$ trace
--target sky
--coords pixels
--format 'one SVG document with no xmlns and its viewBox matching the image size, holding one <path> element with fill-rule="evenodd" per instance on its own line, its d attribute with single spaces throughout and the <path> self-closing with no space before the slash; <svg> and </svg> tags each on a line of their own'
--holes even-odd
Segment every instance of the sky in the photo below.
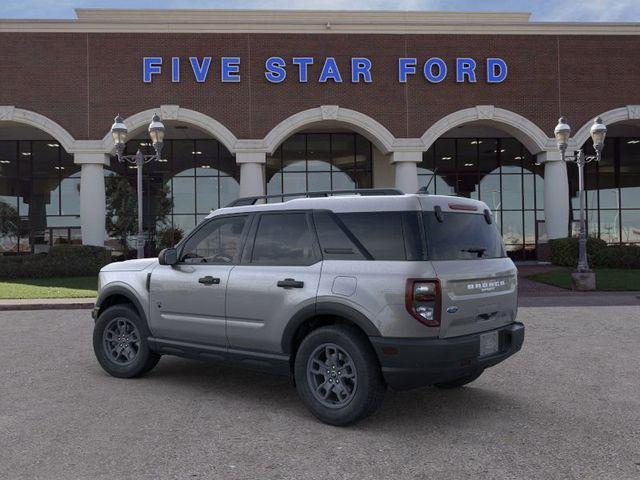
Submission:
<svg viewBox="0 0 640 480">
<path fill-rule="evenodd" d="M 0 18 L 75 18 L 74 8 L 156 8 L 160 4 L 165 8 L 234 8 L 257 9 L 321 9 L 376 10 L 418 10 L 475 11 L 504 11 L 531 12 L 533 21 L 640 22 L 640 0 L 483 0 L 289 0 L 285 1 L 265 0 L 0 0 Z"/>
</svg>

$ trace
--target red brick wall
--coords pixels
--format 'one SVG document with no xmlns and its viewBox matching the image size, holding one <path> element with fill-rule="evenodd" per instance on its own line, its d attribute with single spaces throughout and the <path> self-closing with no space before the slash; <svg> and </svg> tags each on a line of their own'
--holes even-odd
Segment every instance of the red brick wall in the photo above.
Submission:
<svg viewBox="0 0 640 480">
<path fill-rule="evenodd" d="M 435 121 L 454 111 L 480 104 L 490 104 L 513 111 L 531 120 L 551 135 L 558 116 L 564 113 L 576 129 L 598 113 L 629 104 L 640 104 L 640 63 L 635 60 L 640 47 L 640 36 L 411 35 L 195 34 L 92 34 L 0 33 L 0 105 L 13 105 L 40 113 L 58 122 L 77 139 L 102 138 L 109 128 L 116 112 L 126 116 L 164 104 L 175 104 L 205 113 L 223 123 L 239 138 L 261 138 L 281 120 L 299 111 L 325 104 L 335 104 L 362 112 L 376 119 L 398 137 L 418 137 Z M 287 81 L 273 85 L 264 79 L 264 60 L 273 54 L 289 59 L 293 56 L 314 56 L 316 62 L 310 69 L 309 84 L 297 83 L 297 70 L 289 66 Z M 447 61 L 450 73 L 441 84 L 428 84 L 421 75 L 421 62 L 432 56 L 439 56 Z M 456 56 L 469 56 L 478 60 L 478 84 L 456 84 L 453 65 Z M 350 84 L 348 64 L 351 56 L 365 56 L 373 61 L 373 83 Z M 490 56 L 505 58 L 509 67 L 509 76 L 503 84 L 487 84 L 484 78 L 484 60 Z M 316 83 L 321 63 L 327 55 L 337 57 L 345 83 Z M 241 83 L 220 83 L 220 56 L 241 56 Z M 188 56 L 213 56 L 212 66 L 206 84 L 196 84 L 188 64 Z M 149 84 L 142 83 L 142 60 L 145 55 L 165 57 L 164 74 Z M 406 84 L 399 84 L 397 77 L 397 59 L 403 56 L 418 57 L 418 73 Z M 183 58 L 181 83 L 170 83 L 170 62 L 172 55 Z"/>
</svg>

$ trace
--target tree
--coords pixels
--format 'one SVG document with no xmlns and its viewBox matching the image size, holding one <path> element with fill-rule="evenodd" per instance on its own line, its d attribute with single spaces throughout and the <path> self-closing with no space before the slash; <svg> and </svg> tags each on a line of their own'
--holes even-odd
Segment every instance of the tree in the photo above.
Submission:
<svg viewBox="0 0 640 480">
<path fill-rule="evenodd" d="M 137 234 L 137 193 L 126 177 L 116 175 L 107 178 L 105 186 L 107 203 L 106 208 L 107 213 L 106 226 L 110 235 L 118 238 L 123 252 L 128 252 L 128 236 Z M 150 193 L 151 197 L 147 199 L 151 206 L 151 217 L 145 220 L 150 221 L 154 227 L 158 223 L 165 223 L 173 206 L 173 201 L 169 194 L 169 190 L 165 184 Z M 150 194 L 146 191 L 145 196 Z"/>
<path fill-rule="evenodd" d="M 20 234 L 20 219 L 18 211 L 15 207 L 3 201 L 0 201 L 0 237 L 4 237 L 15 238 L 17 244 Z"/>
</svg>

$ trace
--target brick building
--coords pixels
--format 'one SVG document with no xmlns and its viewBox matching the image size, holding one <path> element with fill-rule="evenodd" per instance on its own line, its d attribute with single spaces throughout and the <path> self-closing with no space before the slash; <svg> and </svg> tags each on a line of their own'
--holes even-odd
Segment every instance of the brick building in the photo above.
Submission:
<svg viewBox="0 0 640 480">
<path fill-rule="evenodd" d="M 576 166 L 562 163 L 552 133 L 559 116 L 566 116 L 574 131 L 570 147 L 590 149 L 589 126 L 600 115 L 609 129 L 602 161 L 586 168 L 589 231 L 611 243 L 640 243 L 640 63 L 635 59 L 640 48 L 640 24 L 534 23 L 527 14 L 484 13 L 178 10 L 77 10 L 77 20 L 0 20 L 0 252 L 42 251 L 56 243 L 112 244 L 105 229 L 105 184 L 123 176 L 135 184 L 136 169 L 116 161 L 109 129 L 116 114 L 123 115 L 130 132 L 128 151 L 149 150 L 146 128 L 154 112 L 168 126 L 162 162 L 149 163 L 144 169 L 145 227 L 150 235 L 171 224 L 189 230 L 212 209 L 241 195 L 365 187 L 397 187 L 408 192 L 426 186 L 431 193 L 479 197 L 492 208 L 508 249 L 514 257 L 533 258 L 539 243 L 574 232 L 578 206 Z M 171 213 L 159 219 L 154 199 L 165 192 L 173 199 Z"/>
</svg>

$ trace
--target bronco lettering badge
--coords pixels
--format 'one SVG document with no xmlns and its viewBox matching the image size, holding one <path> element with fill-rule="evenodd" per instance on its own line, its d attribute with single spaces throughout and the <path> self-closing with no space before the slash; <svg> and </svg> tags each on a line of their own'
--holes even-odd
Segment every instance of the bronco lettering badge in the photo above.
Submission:
<svg viewBox="0 0 640 480">
<path fill-rule="evenodd" d="M 488 292 L 496 290 L 498 287 L 502 287 L 506 285 L 506 280 L 494 280 L 484 281 L 472 283 L 467 284 L 467 290 L 472 291 Z"/>
</svg>

